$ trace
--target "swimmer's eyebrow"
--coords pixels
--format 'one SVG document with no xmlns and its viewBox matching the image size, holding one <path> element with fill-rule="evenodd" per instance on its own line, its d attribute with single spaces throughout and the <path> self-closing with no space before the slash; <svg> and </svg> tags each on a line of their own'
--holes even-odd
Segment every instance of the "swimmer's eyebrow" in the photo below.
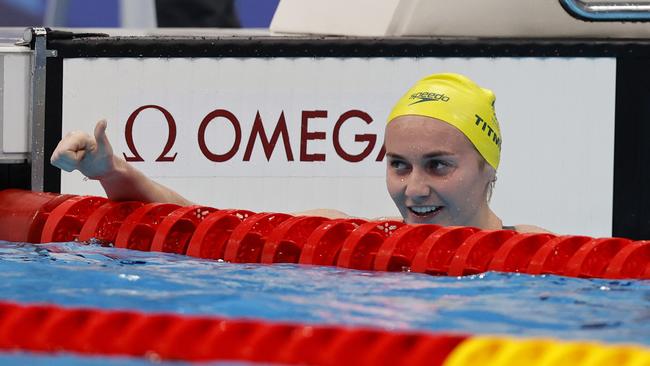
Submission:
<svg viewBox="0 0 650 366">
<path fill-rule="evenodd" d="M 406 160 L 405 158 L 397 154 L 391 153 L 386 153 L 386 156 L 392 159 L 405 160 Z"/>
<path fill-rule="evenodd" d="M 423 155 L 422 158 L 425 159 L 437 158 L 445 156 L 453 156 L 454 154 L 450 152 L 440 150 L 442 151 L 434 151 Z M 390 153 L 386 153 L 386 156 L 390 158 L 395 159 L 407 160 L 407 159 L 397 154 L 388 152 Z"/>
<path fill-rule="evenodd" d="M 445 156 L 452 156 L 456 154 L 446 151 L 433 151 L 435 152 L 430 152 L 424 155 L 423 158 L 427 159 L 430 158 L 435 158 Z"/>
</svg>

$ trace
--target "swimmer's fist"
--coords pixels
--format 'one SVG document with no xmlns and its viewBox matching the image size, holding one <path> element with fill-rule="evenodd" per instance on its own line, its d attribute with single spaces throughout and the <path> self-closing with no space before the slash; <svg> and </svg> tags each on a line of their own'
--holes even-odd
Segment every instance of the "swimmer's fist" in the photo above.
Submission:
<svg viewBox="0 0 650 366">
<path fill-rule="evenodd" d="M 100 120 L 96 125 L 94 131 L 94 137 L 84 132 L 76 131 L 68 133 L 59 143 L 56 148 L 51 157 L 51 164 L 65 171 L 70 172 L 74 170 L 78 170 L 87 177 L 91 179 L 101 179 L 112 173 L 115 169 L 115 161 L 112 148 L 106 134 L 106 130 L 107 124 L 106 120 Z"/>
</svg>

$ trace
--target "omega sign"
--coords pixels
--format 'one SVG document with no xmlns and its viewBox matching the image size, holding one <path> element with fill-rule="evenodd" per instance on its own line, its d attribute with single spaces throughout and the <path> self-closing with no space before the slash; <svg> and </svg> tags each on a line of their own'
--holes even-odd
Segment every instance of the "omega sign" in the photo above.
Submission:
<svg viewBox="0 0 650 366">
<path fill-rule="evenodd" d="M 242 161 L 249 162 L 256 144 L 261 147 L 268 162 L 273 154 L 281 154 L 287 161 L 314 162 L 324 162 L 332 158 L 325 152 L 310 149 L 310 142 L 318 140 L 331 140 L 335 154 L 344 161 L 354 163 L 371 160 L 378 162 L 384 159 L 385 151 L 382 143 L 378 141 L 378 136 L 373 133 L 358 133 L 353 136 L 354 144 L 360 144 L 361 152 L 352 152 L 342 146 L 342 139 L 351 139 L 351 136 L 343 136 L 341 131 L 345 124 L 359 120 L 370 126 L 374 119 L 366 112 L 356 109 L 350 109 L 336 117 L 331 137 L 325 132 L 309 124 L 318 119 L 327 119 L 334 120 L 327 110 L 300 110 L 300 123 L 299 143 L 294 142 L 299 140 L 291 137 L 284 111 L 282 111 L 273 127 L 265 127 L 259 109 L 256 113 L 250 130 L 243 131 L 241 126 L 247 126 L 232 112 L 226 109 L 215 109 L 207 114 L 198 125 L 196 141 L 202 155 L 211 162 L 220 163 L 231 161 L 240 150 L 244 151 Z M 177 126 L 173 115 L 165 108 L 159 105 L 148 104 L 138 107 L 128 117 L 125 128 L 125 137 L 129 153 L 124 153 L 124 158 L 131 162 L 144 162 L 135 143 L 133 129 L 139 114 L 145 110 L 151 109 L 159 111 L 167 124 L 168 134 L 167 141 L 155 161 L 160 162 L 173 162 L 179 156 L 174 150 L 177 134 Z M 222 146 L 225 152 L 215 153 L 206 142 L 206 129 L 213 124 L 226 125 L 231 133 L 227 146 Z"/>
</svg>

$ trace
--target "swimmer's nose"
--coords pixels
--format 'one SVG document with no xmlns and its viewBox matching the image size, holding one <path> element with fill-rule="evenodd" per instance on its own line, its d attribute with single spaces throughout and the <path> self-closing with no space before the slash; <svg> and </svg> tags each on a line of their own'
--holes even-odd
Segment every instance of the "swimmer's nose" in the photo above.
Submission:
<svg viewBox="0 0 650 366">
<path fill-rule="evenodd" d="M 406 185 L 405 191 L 405 195 L 409 198 L 417 200 L 418 199 L 428 197 L 431 193 L 431 189 L 427 181 L 426 176 L 420 173 L 416 170 L 414 170 L 405 181 Z"/>
</svg>

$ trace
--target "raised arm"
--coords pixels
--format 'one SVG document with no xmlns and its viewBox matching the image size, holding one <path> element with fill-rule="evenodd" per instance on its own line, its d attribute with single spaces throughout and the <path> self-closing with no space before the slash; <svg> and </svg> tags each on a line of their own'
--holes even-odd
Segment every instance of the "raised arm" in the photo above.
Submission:
<svg viewBox="0 0 650 366">
<path fill-rule="evenodd" d="M 96 125 L 94 131 L 94 137 L 84 132 L 77 131 L 69 133 L 60 141 L 51 157 L 51 163 L 55 166 L 68 172 L 78 170 L 88 178 L 99 181 L 103 187 L 109 199 L 114 200 L 135 200 L 139 201 L 173 203 L 185 206 L 193 204 L 174 191 L 150 179 L 124 160 L 114 155 L 111 145 L 105 132 L 107 127 L 107 120 L 100 120 Z"/>
</svg>

